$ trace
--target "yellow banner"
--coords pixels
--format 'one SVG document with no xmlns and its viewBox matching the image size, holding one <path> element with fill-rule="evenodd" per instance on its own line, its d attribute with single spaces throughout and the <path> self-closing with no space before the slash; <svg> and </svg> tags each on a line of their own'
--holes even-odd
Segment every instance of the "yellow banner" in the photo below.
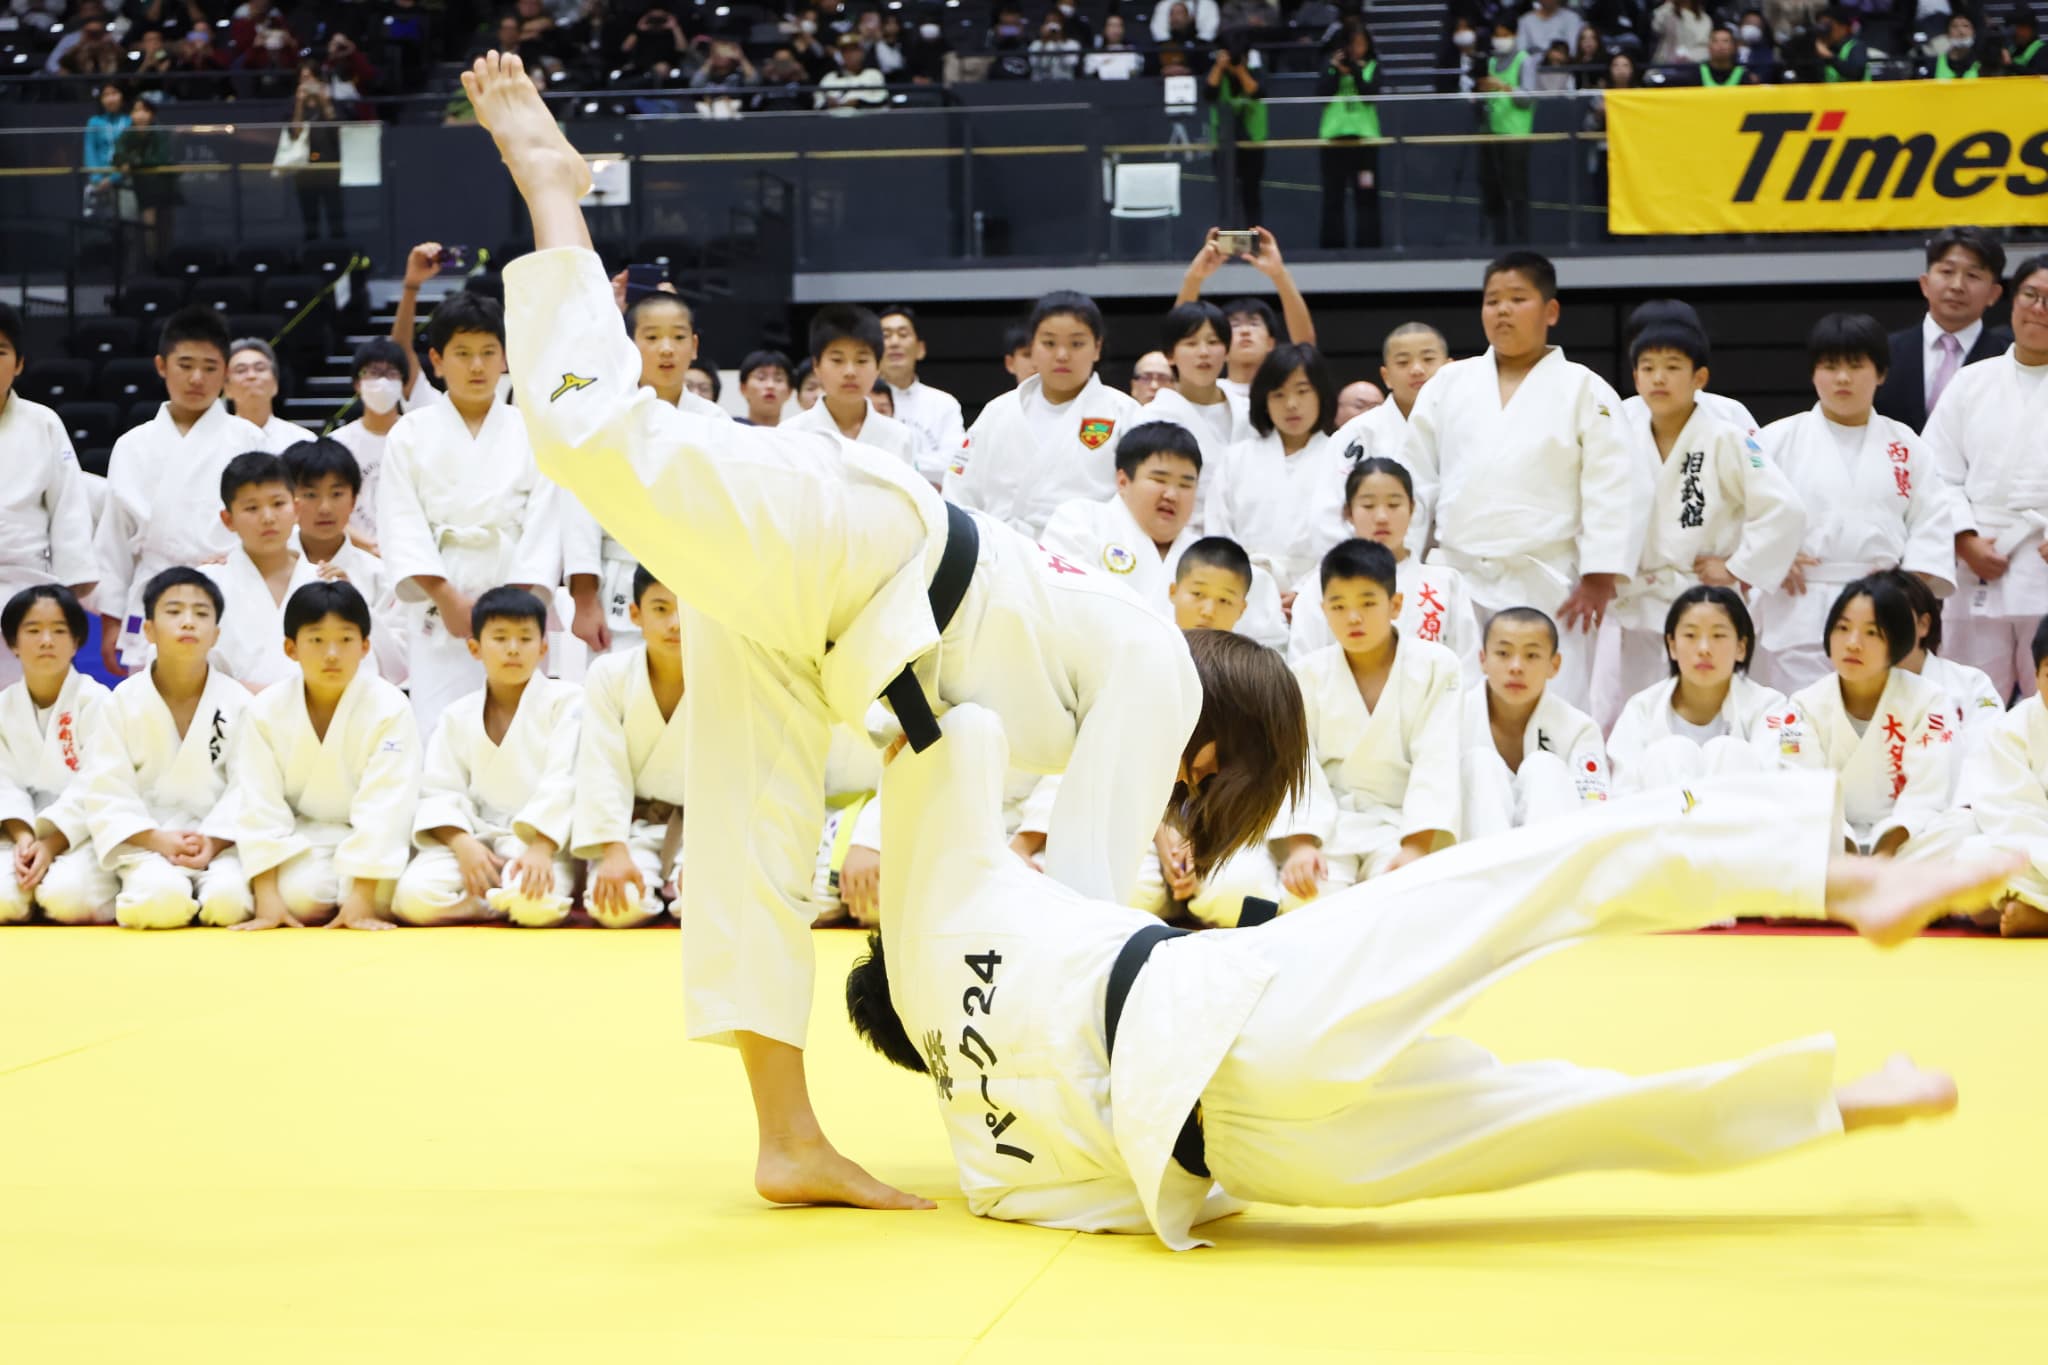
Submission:
<svg viewBox="0 0 2048 1365">
<path fill-rule="evenodd" d="M 2037 226 L 2048 222 L 2048 80 L 2031 77 L 1958 81 L 1628 90 L 1607 92 L 1611 231 L 1617 234 L 1811 233 L 1934 228 L 1959 223 L 1989 226 Z"/>
</svg>

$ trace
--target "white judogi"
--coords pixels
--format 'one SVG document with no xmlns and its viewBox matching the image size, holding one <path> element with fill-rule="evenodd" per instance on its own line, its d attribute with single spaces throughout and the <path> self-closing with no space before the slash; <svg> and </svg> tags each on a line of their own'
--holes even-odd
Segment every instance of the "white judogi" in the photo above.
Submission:
<svg viewBox="0 0 2048 1365">
<path fill-rule="evenodd" d="M 780 425 L 797 430 L 815 430 L 844 439 L 852 439 L 895 456 L 916 468 L 916 437 L 906 425 L 887 415 L 868 408 L 857 437 L 845 438 L 821 399 L 809 409 L 800 411 Z"/>
<path fill-rule="evenodd" d="M 411 695 L 423 734 L 430 734 L 444 706 L 483 685 L 482 666 L 468 654 L 466 637 L 449 633 L 438 610 L 412 578 L 440 575 L 468 599 L 505 584 L 529 584 L 549 591 L 562 579 L 563 531 L 553 487 L 539 473 L 520 410 L 495 404 L 475 437 L 452 402 L 425 404 L 404 416 L 389 434 L 379 495 L 380 549 L 399 601 L 407 606 Z"/>
<path fill-rule="evenodd" d="M 622 333 L 603 268 L 591 251 L 560 250 L 531 254 L 508 266 L 510 349 L 541 463 L 693 609 L 688 634 L 684 946 L 690 1033 L 701 1038 L 744 1030 L 802 1045 L 812 993 L 811 901 L 832 720 L 865 728 L 868 707 L 907 664 L 940 704 L 982 700 L 1001 715 L 1020 768 L 1070 773 L 1049 821 L 1046 872 L 1117 900 L 1129 894 L 1139 851 L 1158 825 L 1201 700 L 1183 636 L 1103 576 L 1076 572 L 986 516 L 976 517 L 981 544 L 974 579 L 942 638 L 926 594 L 948 537 L 945 503 L 901 462 L 852 443 L 697 419 L 637 396 L 638 355 Z"/>
<path fill-rule="evenodd" d="M 1164 554 L 1132 514 L 1119 493 L 1104 500 L 1077 499 L 1061 504 L 1047 523 L 1039 539 L 1044 548 L 1084 568 L 1120 579 L 1138 598 L 1170 621 L 1174 615 L 1169 596 L 1182 555 L 1200 536 L 1191 528 L 1184 528 Z"/>
<path fill-rule="evenodd" d="M 1763 592 L 1783 583 L 1806 530 L 1807 515 L 1796 491 L 1751 437 L 1697 405 L 1668 454 L 1660 460 L 1647 409 L 1628 422 L 1628 433 L 1655 492 L 1646 514 L 1638 569 L 1621 588 L 1610 612 L 1619 627 L 1620 668 L 1597 689 L 1595 714 L 1611 721 L 1627 701 L 1665 673 L 1664 627 L 1672 602 L 1700 582 L 1693 566 L 1701 556 L 1724 558 L 1733 577 Z"/>
<path fill-rule="evenodd" d="M 2004 697 L 1988 675 L 1979 669 L 1931 653 L 1926 655 L 1919 675 L 1940 689 L 1948 703 L 1956 749 L 1951 759 L 1952 792 L 1970 755 L 1986 736 L 1987 723 L 2005 712 Z"/>
<path fill-rule="evenodd" d="M 667 912 L 661 889 L 678 871 L 676 826 L 684 820 L 688 756 L 687 695 L 665 719 L 653 691 L 645 645 L 593 661 L 585 680 L 582 730 L 574 759 L 574 855 L 596 864 L 611 843 L 625 843 L 646 884 L 645 894 L 621 916 L 609 916 L 590 903 L 591 915 L 609 928 L 641 923 Z M 684 651 L 687 676 L 693 635 L 686 626 Z"/>
<path fill-rule="evenodd" d="M 7 475 L 0 483 L 0 605 L 24 588 L 49 583 L 80 585 L 95 582 L 98 572 L 93 550 L 93 519 L 87 480 L 80 469 L 65 426 L 54 410 L 12 393 L 0 407 L 0 463 Z M 0 649 L 0 688 L 21 678 L 19 661 L 10 650 Z"/>
<path fill-rule="evenodd" d="M 201 871 L 175 865 L 159 854 L 127 842 L 150 831 L 195 832 L 233 843 L 237 820 L 228 791 L 228 755 L 251 694 L 219 668 L 212 668 L 183 735 L 148 669 L 121 682 L 94 715 L 90 754 L 82 775 L 93 844 L 103 867 L 120 879 L 114 918 L 124 927 L 146 929 L 185 927 L 195 920 L 214 927 L 239 923 L 252 915 L 253 903 L 237 849 L 225 848 Z"/>
<path fill-rule="evenodd" d="M 1983 738 L 1965 761 L 1956 799 L 1970 825 L 1971 844 L 2004 852 L 2027 852 L 2030 863 L 2015 874 L 2007 892 L 2037 909 L 2048 910 L 2048 710 L 2039 694 L 2020 701 L 2011 711 L 1985 723 Z"/>
<path fill-rule="evenodd" d="M 389 434 L 370 433 L 359 418 L 334 431 L 332 437 L 350 450 L 356 460 L 362 479 L 350 525 L 373 543 L 378 543 L 378 525 L 377 512 L 383 461 Z"/>
<path fill-rule="evenodd" d="M 1459 568 L 1480 618 L 1511 606 L 1534 606 L 1554 617 L 1585 574 L 1610 573 L 1626 578 L 1636 570 L 1631 509 L 1648 497 L 1641 469 L 1631 456 L 1614 389 L 1553 346 L 1522 380 L 1506 407 L 1501 402 L 1494 352 L 1445 365 L 1422 389 L 1411 412 L 1404 461 L 1418 485 L 1418 521 L 1431 520 L 1436 546 L 1429 558 Z M 1561 631 L 1561 670 L 1548 687 L 1574 706 L 1589 705 L 1593 637 L 1578 631 Z"/>
<path fill-rule="evenodd" d="M 1437 830 L 1432 853 L 1457 841 L 1461 830 L 1462 687 L 1458 659 L 1443 646 L 1402 636 L 1377 706 L 1368 711 L 1341 646 L 1332 643 L 1295 665 L 1308 720 L 1312 762 L 1305 809 L 1283 814 L 1277 833 L 1317 837 L 1330 869 L 1327 889 L 1337 889 L 1379 875 L 1407 837 Z"/>
<path fill-rule="evenodd" d="M 1956 659 L 1987 672 L 2001 697 L 2035 690 L 2030 641 L 2043 608 L 2048 606 L 2048 561 L 2042 560 L 2043 536 L 2048 529 L 2048 375 L 2048 366 L 2021 366 L 2014 347 L 2004 354 L 1969 365 L 1958 372 L 1927 422 L 1922 439 L 1942 480 L 1956 492 L 1956 532 L 1975 530 L 2010 561 L 2004 576 L 1986 584 L 1959 557 L 1956 563 L 1956 592 L 1944 610 L 1946 646 Z"/>
<path fill-rule="evenodd" d="M 1318 432 L 1294 455 L 1285 454 L 1278 433 L 1233 446 L 1214 475 L 1205 469 L 1203 483 L 1206 534 L 1232 537 L 1246 550 L 1256 567 L 1265 569 L 1278 584 L 1292 584 L 1318 566 L 1325 552 L 1352 533 L 1343 515 L 1343 484 L 1348 468 L 1332 438 Z"/>
<path fill-rule="evenodd" d="M 298 552 L 282 601 L 276 598 L 262 573 L 239 542 L 222 563 L 205 565 L 200 568 L 219 588 L 225 601 L 220 617 L 220 637 L 209 661 L 236 680 L 258 689 L 303 676 L 299 665 L 285 655 L 283 648 L 284 605 L 299 588 L 319 580 L 318 568 Z M 374 604 L 366 585 L 358 585 L 368 603 Z"/>
<path fill-rule="evenodd" d="M 1843 586 L 1868 574 L 1897 567 L 1933 577 L 1940 597 L 1951 593 L 1955 577 L 1951 498 L 1922 442 L 1909 428 L 1873 412 L 1852 454 L 1846 458 L 1818 404 L 1810 411 L 1769 424 L 1758 437 L 1766 455 L 1789 478 L 1809 516 L 1799 551 L 1822 562 L 1806 571 L 1807 592 L 1794 598 L 1778 584 L 1755 583 L 1761 594 L 1754 607 L 1760 645 L 1769 657 L 1768 681 L 1790 694 L 1830 675 L 1823 637 L 1827 613 Z"/>
<path fill-rule="evenodd" d="M 1426 563 L 1411 554 L 1396 563 L 1396 580 L 1403 603 L 1395 624 L 1403 638 L 1439 644 L 1449 649 L 1460 663 L 1465 686 L 1477 685 L 1482 679 L 1479 662 L 1482 634 L 1461 574 L 1447 565 Z M 1320 567 L 1295 583 L 1296 598 L 1286 648 L 1289 663 L 1298 666 L 1310 655 L 1337 643 L 1321 607 Z"/>
<path fill-rule="evenodd" d="M 501 743 L 492 742 L 485 724 L 487 689 L 463 698 L 446 709 L 427 747 L 420 798 L 411 833 L 417 852 L 398 880 L 391 905 L 395 917 L 410 924 L 449 923 L 470 899 L 457 857 L 432 831 L 448 827 L 467 832 L 511 864 L 538 835 L 556 846 L 551 893 L 536 900 L 502 881 L 485 896 L 488 908 L 525 927 L 550 927 L 566 919 L 572 907 L 576 871 L 568 851 L 583 693 L 580 687 L 536 673 L 527 684 Z"/>
<path fill-rule="evenodd" d="M 1778 730 L 1774 747 L 1767 733 L 1762 742 L 1776 750 L 1781 768 L 1825 768 L 1838 774 L 1844 838 L 1866 853 L 1895 829 L 1905 829 L 1908 841 L 1901 853 L 1911 857 L 1928 851 L 1919 837 L 1932 831 L 1950 804 L 1953 731 L 1947 699 L 1937 685 L 1894 667 L 1873 716 L 1860 734 L 1842 702 L 1839 680 L 1833 673 L 1792 695 L 1787 713 L 1796 717 Z"/>
<path fill-rule="evenodd" d="M 363 668 L 349 683 L 322 738 L 310 722 L 303 682 L 271 687 L 250 701 L 231 752 L 229 770 L 235 794 L 237 844 L 245 872 L 252 880 L 275 868 L 284 905 L 295 915 L 338 904 L 358 880 L 377 882 L 376 903 L 385 907 L 410 854 L 414 817 L 420 794 L 422 761 L 417 722 L 404 694 Z"/>
<path fill-rule="evenodd" d="M 1068 404 L 1052 405 L 1044 398 L 1042 377 L 1034 375 L 1013 390 L 1002 393 L 985 406 L 950 463 L 942 486 L 946 500 L 987 514 L 1034 539 L 1060 503 L 1077 498 L 1100 499 L 1114 492 L 1115 446 L 1125 432 L 1147 419 L 1134 399 L 1104 383 L 1098 373 Z"/>
<path fill-rule="evenodd" d="M 371 660 L 381 678 L 400 686 L 408 678 L 408 639 L 405 616 L 396 600 L 394 586 L 383 559 L 345 539 L 330 561 L 363 596 L 370 607 L 373 623 Z M 298 530 L 293 531 L 291 546 L 304 557 L 305 552 Z"/>
<path fill-rule="evenodd" d="M 289 422 L 273 411 L 269 419 L 257 429 L 261 434 L 262 440 L 257 448 L 273 455 L 280 455 L 293 444 L 317 439 L 317 433 L 297 424 Z"/>
<path fill-rule="evenodd" d="M 1415 481 L 1415 471 L 1407 465 L 1406 446 L 1410 421 L 1395 401 L 1390 399 L 1354 418 L 1336 431 L 1331 440 L 1342 456 L 1346 476 L 1362 461 L 1372 458 L 1390 459 L 1408 469 L 1415 486 L 1414 508 L 1407 542 L 1410 555 L 1419 559 L 1425 552 L 1432 521 L 1429 506 L 1424 505 L 1423 496 L 1428 493 L 1433 504 L 1435 490 Z"/>
<path fill-rule="evenodd" d="M 1250 424 L 1247 400 L 1226 394 L 1222 403 L 1205 405 L 1196 404 L 1175 389 L 1161 389 L 1132 421 L 1131 426 L 1162 421 L 1180 426 L 1195 437 L 1202 456 L 1204 481 L 1212 481 L 1221 475 L 1230 449 L 1240 442 L 1254 440 L 1257 434 Z M 1206 508 L 1198 506 L 1189 526 L 1199 532 L 1204 528 Z"/>
<path fill-rule="evenodd" d="M 23 893 L 13 876 L 11 843 L 6 844 L 10 862 L 0 869 L 0 923 L 25 922 L 35 904 L 53 921 L 69 924 L 107 923 L 112 919 L 117 884 L 112 874 L 103 869 L 91 837 L 88 794 L 80 775 L 89 754 L 100 711 L 109 696 L 108 688 L 89 676 L 74 671 L 68 674 L 52 707 L 39 713 L 23 682 L 0 690 L 0 822 L 21 821 L 41 837 L 60 831 L 69 842 L 31 893 Z"/>
<path fill-rule="evenodd" d="M 1607 755 L 1598 725 L 1585 713 L 1570 705 L 1547 687 L 1525 727 L 1522 763 L 1511 771 L 1496 746 L 1491 730 L 1487 687 L 1483 684 L 1466 689 L 1463 699 L 1463 797 L 1462 838 L 1467 841 L 1558 818 L 1589 802 L 1607 802 L 1611 786 Z"/>
<path fill-rule="evenodd" d="M 234 456 L 263 448 L 261 432 L 217 403 L 181 435 L 166 402 L 153 419 L 126 432 L 116 443 L 109 457 L 106 504 L 94 533 L 98 611 L 124 620 L 120 644 L 122 663 L 133 669 L 144 661 L 142 593 L 150 578 L 168 566 L 197 564 L 223 555 L 237 546 L 236 538 L 221 521 L 219 484 L 222 471 Z"/>
<path fill-rule="evenodd" d="M 1622 795 L 1710 778 L 1775 770 L 1776 762 L 1770 751 L 1789 714 L 1787 697 L 1752 680 L 1745 672 L 1736 672 L 1713 727 L 1719 731 L 1702 741 L 1689 731 L 1672 708 L 1679 680 L 1671 676 L 1642 690 L 1629 699 L 1606 741 L 1615 792 Z"/>
<path fill-rule="evenodd" d="M 1695 395 L 1696 404 L 1711 416 L 1738 429 L 1746 436 L 1754 436 L 1761 429 L 1750 410 L 1737 399 L 1703 390 Z M 1646 425 L 1650 419 L 1646 401 L 1638 394 L 1632 394 L 1623 399 L 1622 410 L 1632 425 Z"/>
<path fill-rule="evenodd" d="M 961 406 L 957 398 L 914 377 L 909 387 L 899 387 L 890 382 L 895 420 L 909 430 L 913 439 L 913 461 L 918 472 L 936 487 L 943 480 L 950 462 L 965 440 L 965 425 Z"/>
<path fill-rule="evenodd" d="M 1474 1043 L 1436 1033 L 1445 1018 L 1485 986 L 1548 949 L 1586 936 L 1696 929 L 1733 915 L 1821 915 L 1830 842 L 1832 785 L 1820 776 L 1760 779 L 1701 788 L 1687 807 L 1669 793 L 1445 852 L 1256 929 L 1179 936 L 1157 948 L 1137 975 L 1118 1023 L 1113 1061 L 1103 1020 L 1107 977 L 1124 942 L 1152 922 L 1143 912 L 1082 898 L 1023 867 L 1003 846 L 996 819 L 1003 768 L 1001 725 L 976 707 L 950 714 L 945 743 L 897 758 L 882 883 L 901 889 L 883 923 L 890 996 L 909 1037 L 920 1040 L 969 1210 L 982 1216 L 1075 1230 L 1153 1233 L 1175 1250 L 1202 1245 L 1190 1228 L 1255 1201 L 1357 1207 L 1499 1188 L 1598 1166 L 1694 1172 L 1754 1159 L 1841 1131 L 1827 1037 L 1779 1046 L 1747 1059 L 1640 1079 L 1553 1062 L 1505 1065 Z M 1171 1154 L 1197 1101 L 1212 1178 L 1190 1175 Z"/>
</svg>

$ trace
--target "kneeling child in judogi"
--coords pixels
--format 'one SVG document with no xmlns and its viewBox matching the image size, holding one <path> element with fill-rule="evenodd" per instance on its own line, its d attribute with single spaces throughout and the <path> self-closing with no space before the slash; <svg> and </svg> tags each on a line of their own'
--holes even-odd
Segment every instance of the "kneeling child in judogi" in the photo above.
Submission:
<svg viewBox="0 0 2048 1365">
<path fill-rule="evenodd" d="M 251 695 L 238 681 L 208 662 L 219 636 L 225 600 L 215 581 L 192 567 L 174 566 L 154 575 L 144 590 L 145 639 L 153 654 L 151 666 L 121 682 L 95 715 L 84 774 L 88 818 L 102 867 L 120 879 L 114 917 L 124 928 L 149 929 L 234 925 L 250 918 L 254 908 L 249 883 L 235 848 L 235 818 L 228 785 L 229 753 Z"/>
<path fill-rule="evenodd" d="M 1494 614 L 1485 628 L 1482 659 L 1485 686 L 1468 689 L 1464 698 L 1463 799 L 1462 836 L 1466 841 L 1570 813 L 1582 803 L 1609 799 L 1608 761 L 1599 729 L 1590 717 L 1548 689 L 1561 664 L 1556 624 L 1547 614 L 1530 607 L 1512 607 Z"/>
<path fill-rule="evenodd" d="M 1748 670 L 1757 643 L 1752 619 L 1739 594 L 1725 586 L 1697 584 L 1678 594 L 1667 611 L 1663 635 L 1670 676 L 1630 697 L 1606 742 L 1617 794 L 1720 776 L 1775 769 L 1777 735 L 1789 718 L 1785 696 L 1752 680 Z"/>
<path fill-rule="evenodd" d="M 562 924 L 572 908 L 576 868 L 567 854 L 583 689 L 540 673 L 547 651 L 547 608 L 538 595 L 502 586 L 482 593 L 471 613 L 471 648 L 485 669 L 486 687 L 448 706 L 427 748 L 420 800 L 412 831 L 419 851 L 397 882 L 392 909 L 399 921 L 420 926 L 505 919 L 528 928 Z"/>
<path fill-rule="evenodd" d="M 1944 695 L 1956 748 L 1950 763 L 1952 779 L 1957 781 L 1972 752 L 1983 739 L 1988 723 L 2004 713 L 2005 700 L 1988 674 L 1981 669 L 1944 657 L 1944 604 L 1921 576 L 1896 569 L 1888 575 L 1906 597 L 1915 615 L 1917 644 L 1898 667 L 1935 685 Z"/>
<path fill-rule="evenodd" d="M 67 587 L 41 584 L 19 591 L 0 612 L 0 635 L 19 661 L 22 679 L 0 692 L 0 828 L 13 852 L 11 868 L 0 872 L 0 923 L 24 923 L 38 907 L 49 920 L 73 925 L 111 922 L 116 880 L 101 867 L 91 844 L 80 774 L 97 710 L 109 695 L 102 683 L 71 668 L 73 659 L 85 640 L 88 623 L 83 608 Z"/>
<path fill-rule="evenodd" d="M 1957 796 L 1972 824 L 1966 846 L 1972 854 L 1988 846 L 2001 852 L 2026 855 L 2027 861 L 2014 872 L 1995 911 L 1981 922 L 1996 923 L 2004 937 L 2048 937 L 2048 703 L 2048 616 L 2035 629 L 2031 644 L 2038 689 L 2008 712 L 1981 724 L 1982 738 L 1965 762 Z"/>
</svg>

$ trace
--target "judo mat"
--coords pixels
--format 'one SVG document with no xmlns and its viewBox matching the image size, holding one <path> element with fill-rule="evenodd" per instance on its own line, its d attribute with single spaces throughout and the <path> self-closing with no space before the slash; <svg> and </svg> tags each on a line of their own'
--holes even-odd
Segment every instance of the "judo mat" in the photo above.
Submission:
<svg viewBox="0 0 2048 1365">
<path fill-rule="evenodd" d="M 1883 956 L 1850 939 L 1699 936 L 1589 944 L 1546 959 L 1484 998 L 1455 1027 L 1515 1059 L 1559 1055 L 1640 1072 L 1704 1062 L 1815 1031 L 1838 1033 L 1845 1078 L 1902 1047 L 1958 1073 L 1964 1104 L 1954 1119 L 1824 1144 L 1739 1172 L 1694 1178 L 1588 1174 L 1513 1192 L 1353 1213 L 1264 1208 L 1213 1226 L 1218 1248 L 1175 1256 L 1148 1238 L 1077 1235 L 989 1223 L 964 1212 L 924 1082 L 860 1050 L 835 1002 L 860 937 L 820 933 L 812 1083 L 828 1132 L 881 1176 L 941 1200 L 936 1213 L 769 1209 L 751 1194 L 752 1116 L 736 1056 L 683 1041 L 675 933 L 412 931 L 378 934 L 0 930 L 0 1359 L 9 1365 L 402 1362 L 974 1362 L 978 1365 L 1251 1361 L 1976 1362 L 2048 1360 L 2048 1074 L 2040 1007 L 2048 945 L 1942 939 Z"/>
</svg>

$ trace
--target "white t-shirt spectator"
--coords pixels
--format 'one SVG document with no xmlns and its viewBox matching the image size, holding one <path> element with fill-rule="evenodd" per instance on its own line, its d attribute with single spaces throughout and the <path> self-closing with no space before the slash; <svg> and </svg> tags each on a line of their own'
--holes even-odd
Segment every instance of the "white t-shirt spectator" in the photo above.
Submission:
<svg viewBox="0 0 2048 1365">
<path fill-rule="evenodd" d="M 1220 24 L 1220 11 L 1216 0 L 1180 0 L 1188 9 L 1196 24 L 1197 35 L 1204 41 L 1213 40 Z M 1175 0 L 1159 0 L 1151 14 L 1151 29 L 1154 40 L 1163 43 L 1169 40 L 1171 11 Z"/>
<path fill-rule="evenodd" d="M 1547 17 L 1534 7 L 1521 16 L 1517 26 L 1517 44 L 1520 49 L 1540 58 L 1554 42 L 1563 42 L 1569 50 L 1573 48 L 1580 28 L 1584 26 L 1584 20 L 1567 4 L 1560 5 Z"/>
<path fill-rule="evenodd" d="M 1064 38 L 1057 41 L 1036 40 L 1029 45 L 1032 80 L 1073 80 L 1080 64 L 1081 44 L 1072 38 Z"/>
<path fill-rule="evenodd" d="M 1126 48 L 1096 51 L 1087 56 L 1084 63 L 1084 76 L 1100 80 L 1133 80 L 1142 74 L 1145 60 L 1143 54 Z"/>
<path fill-rule="evenodd" d="M 816 106 L 821 109 L 836 109 L 842 112 L 851 112 L 854 106 L 878 106 L 887 100 L 885 77 L 877 67 L 868 67 L 855 75 L 840 70 L 828 73 L 818 81 L 820 89 L 816 97 Z"/>
<path fill-rule="evenodd" d="M 1656 40 L 1654 64 L 1664 66 L 1706 61 L 1714 20 L 1703 4 L 1691 9 L 1682 9 L 1671 0 L 1667 0 L 1653 12 L 1652 25 Z"/>
</svg>

